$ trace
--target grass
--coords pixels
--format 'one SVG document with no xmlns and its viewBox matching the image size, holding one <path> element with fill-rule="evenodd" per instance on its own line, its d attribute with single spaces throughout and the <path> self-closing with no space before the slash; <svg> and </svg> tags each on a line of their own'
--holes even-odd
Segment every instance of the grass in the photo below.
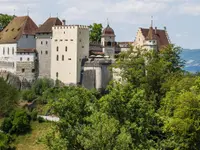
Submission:
<svg viewBox="0 0 200 150">
<path fill-rule="evenodd" d="M 47 150 L 47 148 L 44 144 L 40 143 L 37 142 L 39 138 L 41 138 L 43 136 L 50 130 L 51 126 L 52 123 L 50 122 L 39 123 L 36 121 L 37 122 L 32 122 L 31 125 L 32 129 L 31 133 L 29 133 L 25 135 L 21 135 L 15 138 L 17 139 L 15 140 L 14 145 L 16 146 L 16 150 Z"/>
</svg>

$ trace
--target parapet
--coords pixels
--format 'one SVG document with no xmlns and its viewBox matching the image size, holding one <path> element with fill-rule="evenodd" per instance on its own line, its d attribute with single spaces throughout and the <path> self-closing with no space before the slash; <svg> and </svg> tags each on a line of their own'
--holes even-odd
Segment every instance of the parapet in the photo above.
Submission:
<svg viewBox="0 0 200 150">
<path fill-rule="evenodd" d="M 58 25 L 54 26 L 53 25 L 52 29 L 76 29 L 74 28 L 83 29 L 89 29 L 89 27 L 85 25 L 66 25 L 56 26 Z"/>
<path fill-rule="evenodd" d="M 84 63 L 84 67 L 100 67 L 104 65 L 104 66 L 108 66 L 112 64 L 113 63 L 111 59 L 103 59 L 105 58 L 99 59 L 100 58 L 96 59 L 87 59 L 89 60 Z"/>
</svg>

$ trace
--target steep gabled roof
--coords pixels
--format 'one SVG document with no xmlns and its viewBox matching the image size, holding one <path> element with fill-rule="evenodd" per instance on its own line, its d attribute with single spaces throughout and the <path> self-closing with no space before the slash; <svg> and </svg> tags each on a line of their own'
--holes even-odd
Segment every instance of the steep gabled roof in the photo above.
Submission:
<svg viewBox="0 0 200 150">
<path fill-rule="evenodd" d="M 0 43 L 14 43 L 18 41 L 21 37 L 23 35 L 35 35 L 36 32 L 38 28 L 37 26 L 29 16 L 23 16 L 21 17 L 15 17 L 0 33 Z"/>
<path fill-rule="evenodd" d="M 165 30 L 155 29 L 152 28 L 151 30 L 153 31 L 150 31 L 150 29 L 142 28 L 140 28 L 142 33 L 146 40 L 156 39 L 160 47 L 165 46 L 170 44 L 170 42 L 168 38 L 168 36 Z"/>
<path fill-rule="evenodd" d="M 52 27 L 58 25 L 62 25 L 62 22 L 58 19 L 60 18 L 50 18 L 46 20 L 39 28 L 37 32 L 38 33 L 51 33 L 52 31 Z"/>
</svg>

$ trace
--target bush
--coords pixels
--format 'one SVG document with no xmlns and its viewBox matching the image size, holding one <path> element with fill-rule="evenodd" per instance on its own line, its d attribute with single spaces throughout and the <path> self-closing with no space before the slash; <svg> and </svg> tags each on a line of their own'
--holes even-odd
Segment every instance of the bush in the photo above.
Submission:
<svg viewBox="0 0 200 150">
<path fill-rule="evenodd" d="M 12 122 L 11 118 L 5 118 L 3 122 L 2 121 L 1 130 L 5 132 L 5 133 L 9 133 L 10 129 L 11 131 L 12 126 Z"/>
<path fill-rule="evenodd" d="M 26 90 L 22 92 L 22 99 L 24 100 L 28 100 L 26 101 L 31 102 L 37 98 L 36 93 L 35 95 L 34 91 L 30 90 Z"/>
<path fill-rule="evenodd" d="M 7 135 L 1 132 L 0 133 L 0 150 L 7 150 L 12 148 L 9 146 L 10 142 L 10 137 Z"/>
<path fill-rule="evenodd" d="M 31 119 L 34 121 L 38 120 L 37 119 L 38 112 L 35 110 L 33 110 L 30 115 L 31 115 Z"/>
<path fill-rule="evenodd" d="M 28 132 L 30 129 L 30 124 L 31 118 L 27 113 L 27 112 L 23 110 L 20 110 L 16 111 L 14 115 L 14 119 L 12 121 L 12 127 L 10 131 L 11 133 L 22 134 Z"/>
<path fill-rule="evenodd" d="M 40 117 L 38 117 L 38 122 L 41 123 L 45 122 L 44 118 Z"/>
<path fill-rule="evenodd" d="M 5 133 L 18 134 L 22 134 L 28 132 L 30 129 L 30 123 L 31 119 L 30 115 L 28 115 L 26 111 L 22 110 L 17 110 L 10 113 L 10 116 L 4 120 L 1 126 L 1 130 L 5 132 Z"/>
</svg>

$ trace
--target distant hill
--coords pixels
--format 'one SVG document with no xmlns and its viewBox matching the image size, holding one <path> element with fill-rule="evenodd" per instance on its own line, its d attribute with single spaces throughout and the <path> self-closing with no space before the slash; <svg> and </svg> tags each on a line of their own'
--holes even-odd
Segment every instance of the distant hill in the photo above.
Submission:
<svg viewBox="0 0 200 150">
<path fill-rule="evenodd" d="M 187 71 L 195 73 L 196 72 L 200 72 L 200 49 L 183 49 L 182 53 L 181 54 L 181 58 L 186 61 L 185 68 L 183 68 Z"/>
</svg>

